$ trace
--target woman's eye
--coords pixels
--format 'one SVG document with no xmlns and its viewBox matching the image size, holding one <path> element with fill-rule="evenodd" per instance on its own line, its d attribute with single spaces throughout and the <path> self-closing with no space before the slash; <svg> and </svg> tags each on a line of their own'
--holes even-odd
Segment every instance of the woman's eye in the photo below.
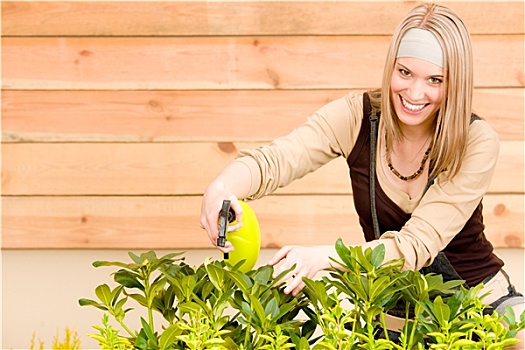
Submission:
<svg viewBox="0 0 525 350">
<path fill-rule="evenodd" d="M 402 68 L 400 69 L 399 70 L 400 74 L 404 76 L 409 76 L 410 74 L 411 73 L 407 70 Z"/>
<path fill-rule="evenodd" d="M 429 82 L 433 84 L 438 84 L 442 83 L 442 79 L 433 77 L 429 79 Z"/>
</svg>

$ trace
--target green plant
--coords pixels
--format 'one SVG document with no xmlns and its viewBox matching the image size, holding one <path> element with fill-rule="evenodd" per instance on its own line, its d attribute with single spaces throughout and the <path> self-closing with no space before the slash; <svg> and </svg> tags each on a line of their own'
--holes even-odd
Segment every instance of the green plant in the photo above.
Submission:
<svg viewBox="0 0 525 350">
<path fill-rule="evenodd" d="M 273 267 L 263 266 L 245 273 L 238 270 L 242 263 L 231 266 L 222 261 L 207 261 L 196 267 L 187 265 L 179 252 L 159 257 L 152 251 L 137 255 L 129 253 L 132 263 L 97 261 L 92 265 L 119 268 L 113 275 L 115 287 L 103 284 L 96 287 L 95 294 L 98 300 L 80 299 L 80 305 L 94 306 L 104 311 L 102 326 L 94 326 L 100 333 L 89 335 L 98 341 L 101 349 L 193 349 L 231 349 L 235 350 L 270 349 L 398 349 L 503 349 L 517 343 L 516 333 L 525 328 L 525 311 L 518 321 L 510 308 L 505 316 L 484 314 L 485 307 L 479 294 L 482 286 L 467 289 L 462 286 L 463 281 L 443 282 L 442 276 L 401 270 L 403 263 L 400 259 L 384 262 L 384 246 L 363 250 L 359 247 L 347 247 L 339 239 L 335 245 L 339 260 L 332 259 L 337 268 L 319 280 L 303 279 L 306 285 L 305 289 L 295 297 L 284 293 L 279 281 L 288 271 L 273 279 Z M 390 339 L 386 330 L 385 314 L 400 306 L 406 319 L 398 340 Z M 140 317 L 140 330 L 131 330 L 127 321 L 131 310 L 130 303 L 144 307 L 146 317 Z M 110 324 L 110 316 L 124 332 L 124 336 Z M 156 311 L 164 320 L 157 325 L 153 316 Z M 307 318 L 297 317 L 301 311 Z"/>
<path fill-rule="evenodd" d="M 77 332 L 68 328 L 66 328 L 64 332 L 64 338 L 61 340 L 58 334 L 53 338 L 52 345 L 52 350 L 81 350 L 80 339 Z M 29 350 L 35 350 L 36 336 L 37 335 L 33 334 L 30 344 Z M 39 343 L 38 350 L 44 350 L 44 342 L 39 339 Z"/>
<path fill-rule="evenodd" d="M 106 284 L 100 285 L 94 290 L 98 300 L 79 299 L 80 305 L 97 307 L 113 318 L 127 334 L 126 340 L 137 349 L 257 349 L 287 342 L 299 344 L 312 334 L 311 324 L 298 321 L 294 317 L 308 304 L 304 296 L 293 297 L 282 292 L 282 288 L 276 287 L 278 280 L 271 277 L 273 269 L 267 265 L 243 274 L 238 269 L 243 263 L 228 267 L 221 261 L 208 261 L 197 267 L 188 266 L 177 254 L 169 254 L 159 258 L 151 251 L 138 256 L 129 252 L 133 263 L 98 261 L 92 264 L 96 267 L 108 266 L 121 268 L 113 274 L 116 287 L 112 288 Z M 126 317 L 132 308 L 128 306 L 130 300 L 146 308 L 147 319 L 140 317 L 141 329 L 133 332 L 126 322 Z M 117 335 L 103 318 L 103 327 L 97 327 L 101 334 L 91 336 L 103 347 L 113 343 Z M 160 327 L 154 323 L 153 312 L 161 313 L 165 322 Z"/>
<path fill-rule="evenodd" d="M 109 324 L 109 318 L 107 314 L 104 314 L 102 318 L 102 326 L 94 326 L 92 327 L 99 331 L 99 334 L 89 334 L 90 337 L 98 341 L 101 349 L 104 350 L 124 350 L 133 349 L 132 345 L 127 338 L 119 336 L 119 331 Z"/>
<path fill-rule="evenodd" d="M 505 316 L 496 313 L 488 314 L 483 313 L 485 307 L 478 296 L 481 286 L 477 286 L 468 290 L 463 287 L 445 302 L 438 296 L 434 301 L 427 301 L 421 306 L 425 309 L 427 317 L 423 319 L 423 314 L 418 315 L 419 322 L 425 329 L 425 333 L 432 341 L 436 348 L 446 346 L 445 349 L 501 349 L 520 343 L 515 337 L 519 328 L 523 329 L 523 323 L 525 323 L 525 317 L 522 317 L 521 326 L 515 322 L 513 308 L 507 307 Z M 503 319 L 511 325 L 510 329 L 504 326 Z"/>
<path fill-rule="evenodd" d="M 455 281 L 443 282 L 442 276 L 433 274 L 423 275 L 417 271 L 401 271 L 402 260 L 395 260 L 384 262 L 385 250 L 383 245 L 363 251 L 360 247 L 347 247 L 339 239 L 336 244 L 336 250 L 341 261 L 332 259 L 339 266 L 322 282 L 306 281 L 306 293 L 314 307 L 314 314 L 309 316 L 323 329 L 325 337 L 319 344 L 321 349 L 351 349 L 355 348 L 383 349 L 503 349 L 519 342 L 515 337 L 518 331 L 525 328 L 525 312 L 521 315 L 520 322 L 516 321 L 512 309 L 508 308 L 506 316 L 499 315 L 495 312 L 490 315 L 482 314 L 486 307 L 479 295 L 482 285 L 469 289 L 463 288 L 463 281 Z M 397 342 L 389 339 L 385 319 L 385 314 L 397 305 L 404 305 L 405 325 Z M 337 300 L 346 296 L 351 306 L 343 310 Z M 323 286 L 329 286 L 335 291 L 329 294 Z M 503 325 L 503 320 L 508 324 L 508 328 Z M 384 339 L 377 335 L 384 334 Z"/>
</svg>

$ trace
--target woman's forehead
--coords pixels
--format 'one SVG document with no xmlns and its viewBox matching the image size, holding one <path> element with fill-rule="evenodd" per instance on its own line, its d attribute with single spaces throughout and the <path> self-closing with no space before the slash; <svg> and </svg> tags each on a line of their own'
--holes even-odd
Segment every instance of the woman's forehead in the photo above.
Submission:
<svg viewBox="0 0 525 350">
<path fill-rule="evenodd" d="M 426 76 L 444 76 L 444 69 L 441 67 L 435 64 L 423 59 L 411 57 L 400 57 L 395 60 L 396 64 L 401 66 L 413 72 Z"/>
</svg>

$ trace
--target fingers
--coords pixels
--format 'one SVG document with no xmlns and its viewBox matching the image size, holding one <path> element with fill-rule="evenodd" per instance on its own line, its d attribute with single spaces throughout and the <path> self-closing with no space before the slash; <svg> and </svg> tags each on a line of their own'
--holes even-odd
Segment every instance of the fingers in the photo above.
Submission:
<svg viewBox="0 0 525 350">
<path fill-rule="evenodd" d="M 200 227 L 205 230 L 208 234 L 209 239 L 213 246 L 214 246 L 224 253 L 232 252 L 234 249 L 233 245 L 227 239 L 223 248 L 217 245 L 218 231 L 218 224 L 213 224 L 218 222 L 218 215 L 215 217 L 213 214 L 212 216 L 201 219 Z M 237 228 L 243 225 L 241 224 L 237 224 L 236 227 L 228 227 L 227 230 L 228 232 L 239 229 Z"/>
<path fill-rule="evenodd" d="M 276 252 L 270 260 L 269 259 L 268 265 L 273 266 L 277 264 L 287 256 L 290 251 L 295 247 L 293 246 L 285 246 L 280 249 L 280 250 Z M 274 278 L 280 273 L 274 273 Z M 284 270 L 286 269 L 282 269 L 280 270 Z"/>
<path fill-rule="evenodd" d="M 235 195 L 231 195 L 229 199 L 231 203 L 230 204 L 231 210 L 232 208 L 235 213 L 235 221 L 237 221 L 237 223 L 242 224 L 243 209 L 238 199 Z M 236 226 L 238 225 L 233 225 Z"/>
<path fill-rule="evenodd" d="M 290 294 L 291 292 L 293 296 L 296 296 L 305 286 L 304 282 L 302 281 L 302 277 L 303 277 L 301 273 L 297 273 L 296 275 L 294 272 L 286 282 L 286 288 L 282 291 L 286 294 Z"/>
<path fill-rule="evenodd" d="M 227 232 L 235 231 L 243 226 L 242 219 L 242 213 L 243 211 L 238 199 L 233 195 L 225 195 L 224 192 L 218 193 L 214 191 L 210 191 L 205 194 L 203 198 L 201 209 L 200 227 L 206 231 L 212 244 L 224 253 L 230 252 L 234 250 L 233 246 L 230 242 L 226 241 L 224 247 L 217 246 L 219 216 L 224 198 L 230 199 L 230 206 L 235 212 L 237 222 L 233 225 L 227 225 Z"/>
<path fill-rule="evenodd" d="M 235 213 L 235 224 L 229 224 L 227 228 L 227 232 L 232 232 L 236 231 L 243 226 L 242 218 L 243 214 L 243 209 L 239 202 L 239 200 L 233 195 L 229 197 L 230 201 L 230 207 Z"/>
<path fill-rule="evenodd" d="M 316 246 L 312 247 L 294 246 L 285 246 L 274 254 L 268 265 L 274 266 L 273 278 L 276 278 L 286 272 L 280 281 L 277 281 L 276 285 L 286 284 L 283 291 L 287 294 L 291 293 L 294 296 L 301 292 L 305 285 L 303 278 L 313 278 L 320 271 L 328 267 L 327 261 L 332 252 L 330 246 Z"/>
<path fill-rule="evenodd" d="M 233 251 L 234 249 L 233 245 L 228 241 L 226 241 L 224 247 L 220 247 L 218 246 L 216 247 L 224 253 L 227 253 Z"/>
<path fill-rule="evenodd" d="M 217 245 L 218 229 L 218 224 L 217 226 L 218 218 L 219 214 L 217 213 L 206 211 L 203 207 L 202 211 L 200 223 L 200 227 L 206 231 L 211 242 L 215 246 Z"/>
<path fill-rule="evenodd" d="M 295 249 L 300 249 L 296 246 L 285 246 L 276 252 L 268 263 L 271 266 L 275 266 L 273 276 L 273 278 L 276 278 L 285 271 L 290 270 L 280 281 L 277 281 L 276 285 L 279 286 L 283 284 L 287 284 L 283 291 L 286 295 L 291 293 L 294 297 L 306 286 L 302 280 L 302 276 L 307 276 L 307 271 L 303 272 L 302 264 L 299 266 L 295 266 L 297 262 L 296 258 L 290 256 L 292 251 Z"/>
</svg>

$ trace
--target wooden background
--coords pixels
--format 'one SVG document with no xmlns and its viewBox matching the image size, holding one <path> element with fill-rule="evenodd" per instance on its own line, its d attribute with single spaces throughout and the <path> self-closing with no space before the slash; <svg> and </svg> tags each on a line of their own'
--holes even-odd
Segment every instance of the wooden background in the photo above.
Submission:
<svg viewBox="0 0 525 350">
<path fill-rule="evenodd" d="M 176 249 L 212 247 L 205 233 L 199 228 L 200 202 L 204 188 L 240 148 L 260 145 L 288 132 L 322 105 L 351 91 L 361 92 L 379 86 L 390 35 L 403 15 L 420 2 L 333 2 L 327 1 L 289 2 L 148 2 L 34 2 L 2 1 L 2 248 L 7 249 L 43 248 L 70 249 Z M 475 110 L 492 124 L 501 137 L 501 151 L 495 178 L 483 204 L 488 236 L 496 247 L 524 247 L 524 2 L 447 2 L 464 20 L 472 34 L 475 63 Z M 345 161 L 340 159 L 271 196 L 251 203 L 261 223 L 263 247 L 278 247 L 288 243 L 327 244 L 342 236 L 346 244 L 362 241 L 353 205 Z"/>
</svg>

